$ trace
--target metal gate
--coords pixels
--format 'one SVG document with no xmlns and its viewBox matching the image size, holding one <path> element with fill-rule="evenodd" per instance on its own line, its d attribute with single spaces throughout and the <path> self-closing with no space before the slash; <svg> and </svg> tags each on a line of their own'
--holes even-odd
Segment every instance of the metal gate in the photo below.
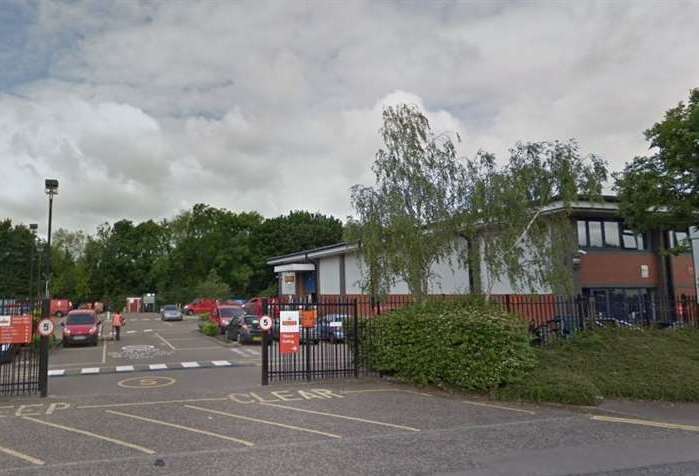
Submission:
<svg viewBox="0 0 699 476">
<path fill-rule="evenodd" d="M 308 303 L 300 302 L 268 303 L 265 313 L 273 319 L 273 328 L 268 332 L 263 334 L 262 353 L 262 384 L 266 385 L 270 382 L 284 382 L 300 380 L 322 380 L 346 377 L 357 377 L 364 371 L 359 354 L 361 335 L 360 317 L 356 300 L 341 299 L 326 302 Z M 298 312 L 300 321 L 297 351 L 283 354 L 280 318 L 284 311 Z"/>
<path fill-rule="evenodd" d="M 25 344 L 7 343 L 0 343 L 0 397 L 24 396 L 38 394 L 43 394 L 42 389 L 47 385 L 46 378 L 41 376 L 46 373 L 47 359 L 43 362 L 40 348 L 37 341 Z M 41 303 L 29 300 L 11 299 L 0 299 L 0 316 L 10 316 L 27 315 L 34 316 L 41 308 Z"/>
</svg>

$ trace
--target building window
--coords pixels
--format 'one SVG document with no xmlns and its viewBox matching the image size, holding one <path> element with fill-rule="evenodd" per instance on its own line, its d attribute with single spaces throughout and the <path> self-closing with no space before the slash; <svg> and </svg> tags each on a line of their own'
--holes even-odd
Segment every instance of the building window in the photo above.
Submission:
<svg viewBox="0 0 699 476">
<path fill-rule="evenodd" d="M 671 248 L 680 247 L 687 249 L 690 247 L 689 234 L 685 231 L 669 231 L 670 245 Z"/>
<path fill-rule="evenodd" d="M 646 250 L 646 245 L 645 235 L 633 232 L 634 231 L 624 227 L 622 222 L 609 220 L 605 221 L 593 220 L 578 220 L 577 225 L 578 245 L 582 247 L 603 248 L 601 247 L 614 248 L 621 248 L 633 250 Z M 674 240 L 674 235 L 671 235 L 670 240 Z"/>
</svg>

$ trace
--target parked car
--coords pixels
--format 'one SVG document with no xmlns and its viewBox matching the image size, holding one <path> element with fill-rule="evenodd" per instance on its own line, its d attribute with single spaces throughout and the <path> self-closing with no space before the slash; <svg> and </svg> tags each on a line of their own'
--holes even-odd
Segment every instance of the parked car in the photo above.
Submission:
<svg viewBox="0 0 699 476">
<path fill-rule="evenodd" d="M 346 336 L 345 335 L 344 327 L 346 322 L 349 322 L 350 316 L 339 314 L 330 314 L 320 318 L 317 325 L 320 340 L 328 341 L 332 343 L 340 342 L 344 342 Z"/>
<path fill-rule="evenodd" d="M 242 306 L 230 304 L 220 304 L 215 307 L 210 315 L 210 321 L 214 322 L 219 327 L 221 334 L 224 334 L 230 323 L 245 314 L 245 312 Z"/>
<path fill-rule="evenodd" d="M 186 315 L 209 313 L 211 314 L 214 308 L 218 305 L 218 301 L 216 299 L 204 298 L 197 298 L 189 304 L 185 305 L 183 310 Z"/>
<path fill-rule="evenodd" d="M 70 312 L 61 323 L 63 330 L 62 342 L 64 347 L 76 343 L 87 343 L 94 346 L 98 345 L 99 333 L 101 322 L 97 317 L 96 313 L 92 310 L 75 310 Z"/>
<path fill-rule="evenodd" d="M 50 305 L 50 314 L 60 318 L 68 314 L 73 308 L 73 304 L 70 300 L 66 299 L 52 299 Z"/>
<path fill-rule="evenodd" d="M 18 350 L 20 346 L 13 344 L 0 344 L 0 364 L 7 363 L 11 362 L 13 357 Z"/>
<path fill-rule="evenodd" d="M 172 320 L 179 321 L 183 320 L 183 315 L 176 305 L 166 305 L 161 308 L 161 320 L 168 321 Z"/>
<path fill-rule="evenodd" d="M 255 315 L 243 315 L 232 321 L 231 323 L 227 328 L 226 335 L 227 339 L 236 341 L 241 344 L 262 342 L 262 333 L 259 322 L 259 317 Z"/>
</svg>

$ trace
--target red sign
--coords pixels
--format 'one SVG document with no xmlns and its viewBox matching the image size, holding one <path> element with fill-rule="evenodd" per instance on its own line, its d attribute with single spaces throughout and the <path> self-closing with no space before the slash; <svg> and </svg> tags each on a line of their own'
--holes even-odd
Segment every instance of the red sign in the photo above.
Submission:
<svg viewBox="0 0 699 476">
<path fill-rule="evenodd" d="M 299 352 L 300 342 L 299 311 L 280 311 L 280 354 L 289 354 Z"/>
<path fill-rule="evenodd" d="M 32 316 L 26 315 L 24 316 L 0 316 L 0 344 L 24 344 L 32 342 Z"/>
</svg>

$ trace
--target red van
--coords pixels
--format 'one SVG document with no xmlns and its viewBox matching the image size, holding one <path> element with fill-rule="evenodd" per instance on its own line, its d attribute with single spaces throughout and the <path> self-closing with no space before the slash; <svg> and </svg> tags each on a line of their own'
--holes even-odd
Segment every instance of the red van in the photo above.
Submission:
<svg viewBox="0 0 699 476">
<path fill-rule="evenodd" d="M 59 318 L 64 316 L 68 314 L 72 309 L 73 305 L 71 301 L 67 299 L 52 299 L 50 306 L 50 314 Z"/>
<path fill-rule="evenodd" d="M 60 324 L 63 328 L 62 337 L 63 346 L 66 347 L 71 344 L 80 343 L 90 344 L 97 347 L 99 340 L 99 329 L 101 322 L 97 317 L 96 313 L 92 310 L 75 310 L 69 312 L 66 317 Z"/>
<path fill-rule="evenodd" d="M 218 303 L 217 299 L 201 298 L 197 298 L 191 303 L 184 306 L 183 312 L 187 315 L 200 314 L 207 313 L 212 314 L 214 310 Z"/>
<path fill-rule="evenodd" d="M 209 319 L 219 327 L 221 334 L 224 334 L 231 322 L 246 314 L 242 306 L 233 304 L 220 304 L 215 306 L 211 314 Z"/>
</svg>

